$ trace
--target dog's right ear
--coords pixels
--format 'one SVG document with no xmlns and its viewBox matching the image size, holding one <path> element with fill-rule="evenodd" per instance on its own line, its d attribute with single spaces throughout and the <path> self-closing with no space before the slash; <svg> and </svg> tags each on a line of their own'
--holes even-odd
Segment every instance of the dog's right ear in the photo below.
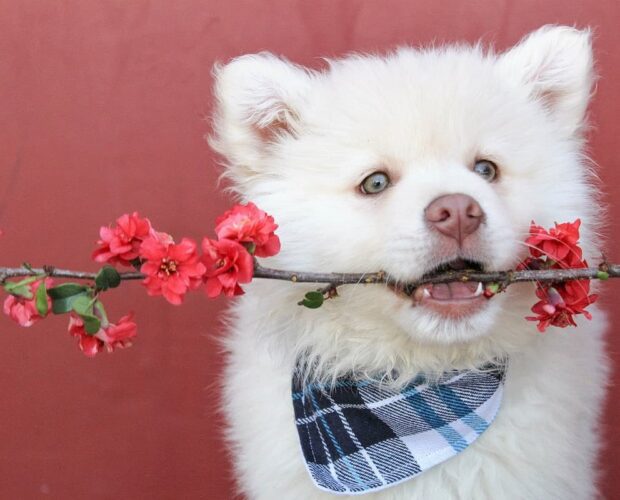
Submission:
<svg viewBox="0 0 620 500">
<path fill-rule="evenodd" d="M 235 188 L 243 192 L 243 185 L 262 173 L 261 164 L 266 150 L 270 145 L 288 135 L 297 136 L 302 125 L 302 107 L 305 96 L 310 86 L 312 75 L 310 71 L 269 53 L 241 56 L 224 65 L 218 65 L 214 68 L 216 105 L 213 124 L 214 130 L 209 139 L 210 145 L 228 160 L 226 177 L 231 179 Z"/>
</svg>

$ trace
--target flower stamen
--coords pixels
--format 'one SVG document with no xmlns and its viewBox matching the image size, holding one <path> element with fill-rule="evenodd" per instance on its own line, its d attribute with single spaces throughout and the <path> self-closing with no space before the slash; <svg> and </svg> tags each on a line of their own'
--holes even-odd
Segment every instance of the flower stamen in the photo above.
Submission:
<svg viewBox="0 0 620 500">
<path fill-rule="evenodd" d="M 175 260 L 171 260 L 166 257 L 161 259 L 160 272 L 164 273 L 166 276 L 170 276 L 172 274 L 176 273 L 177 271 L 178 262 Z"/>
</svg>

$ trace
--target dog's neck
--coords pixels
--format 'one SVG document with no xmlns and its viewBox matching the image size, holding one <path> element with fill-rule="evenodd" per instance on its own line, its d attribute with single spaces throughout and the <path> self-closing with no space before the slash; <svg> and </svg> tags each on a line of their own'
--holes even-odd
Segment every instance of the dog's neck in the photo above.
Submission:
<svg viewBox="0 0 620 500">
<path fill-rule="evenodd" d="M 334 299 L 333 307 L 324 307 L 318 310 L 308 310 L 295 305 L 303 293 L 299 288 L 275 286 L 261 282 L 251 293 L 244 297 L 238 307 L 260 310 L 261 321 L 253 325 L 254 331 L 276 356 L 293 368 L 301 358 L 305 360 L 306 376 L 324 383 L 352 373 L 355 377 L 378 379 L 395 386 L 402 386 L 419 374 L 438 375 L 451 370 L 474 369 L 492 361 L 506 358 L 524 349 L 539 338 L 532 331 L 531 325 L 522 318 L 527 312 L 526 303 L 520 307 L 511 300 L 511 309 L 502 312 L 489 333 L 468 341 L 438 343 L 415 340 L 386 317 L 366 315 L 352 304 L 345 296 Z M 515 315 L 521 316 L 516 322 Z"/>
</svg>

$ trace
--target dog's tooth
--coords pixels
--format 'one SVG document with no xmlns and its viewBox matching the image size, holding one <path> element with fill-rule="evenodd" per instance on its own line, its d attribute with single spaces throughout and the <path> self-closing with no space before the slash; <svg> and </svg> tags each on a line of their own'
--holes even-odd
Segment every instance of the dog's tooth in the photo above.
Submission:
<svg viewBox="0 0 620 500">
<path fill-rule="evenodd" d="M 428 288 L 424 286 L 420 286 L 415 289 L 413 296 L 414 301 L 419 302 L 423 299 L 428 298 L 431 296 Z"/>
<path fill-rule="evenodd" d="M 482 295 L 483 291 L 484 291 L 484 287 L 482 282 L 479 282 L 476 290 L 474 296 L 476 297 Z"/>
</svg>

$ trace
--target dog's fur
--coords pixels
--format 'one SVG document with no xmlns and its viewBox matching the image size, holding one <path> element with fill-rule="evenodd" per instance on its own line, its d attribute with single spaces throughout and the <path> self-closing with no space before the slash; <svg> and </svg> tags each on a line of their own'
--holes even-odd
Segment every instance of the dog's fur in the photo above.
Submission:
<svg viewBox="0 0 620 500">
<path fill-rule="evenodd" d="M 211 145 L 227 159 L 226 175 L 241 200 L 251 200 L 276 218 L 283 251 L 263 264 L 290 270 L 360 272 L 383 270 L 403 282 L 413 281 L 438 263 L 458 255 L 482 260 L 489 271 L 513 268 L 528 252 L 523 243 L 532 219 L 544 226 L 581 218 L 584 253 L 592 261 L 598 258 L 596 225 L 602 214 L 582 150 L 585 114 L 593 83 L 591 33 L 567 27 L 543 27 L 502 55 L 477 45 L 458 45 L 424 49 L 401 48 L 385 56 L 353 55 L 329 62 L 324 71 L 311 71 L 267 53 L 240 57 L 215 70 L 217 106 Z M 296 306 L 301 296 L 316 286 L 257 280 L 233 307 L 227 344 L 230 354 L 225 380 L 224 402 L 240 490 L 251 500 L 333 498 L 313 485 L 303 462 L 293 416 L 290 382 L 296 358 L 303 355 L 314 369 L 308 376 L 328 380 L 350 372 L 365 378 L 398 372 L 399 376 L 387 382 L 399 386 L 419 372 L 437 373 L 456 368 L 476 367 L 500 356 L 510 359 L 504 398 L 498 417 L 486 433 L 461 454 L 404 483 L 366 497 L 386 500 L 407 499 L 588 499 L 596 496 L 595 458 L 599 445 L 596 427 L 607 378 L 607 363 L 603 350 L 604 313 L 592 306 L 593 321 L 579 320 L 580 327 L 537 333 L 534 323 L 524 321 L 535 298 L 532 284 L 514 285 L 475 315 L 454 319 L 439 316 L 380 285 L 345 286 L 318 311 Z M 475 197 L 487 215 L 469 246 L 459 249 L 425 225 L 423 210 L 432 200 L 446 193 L 462 193 Z M 394 185 L 377 196 L 364 196 L 357 190 L 362 178 L 379 169 L 390 174 Z M 492 159 L 501 169 L 498 181 L 491 184 L 471 171 L 476 158 Z"/>
</svg>

